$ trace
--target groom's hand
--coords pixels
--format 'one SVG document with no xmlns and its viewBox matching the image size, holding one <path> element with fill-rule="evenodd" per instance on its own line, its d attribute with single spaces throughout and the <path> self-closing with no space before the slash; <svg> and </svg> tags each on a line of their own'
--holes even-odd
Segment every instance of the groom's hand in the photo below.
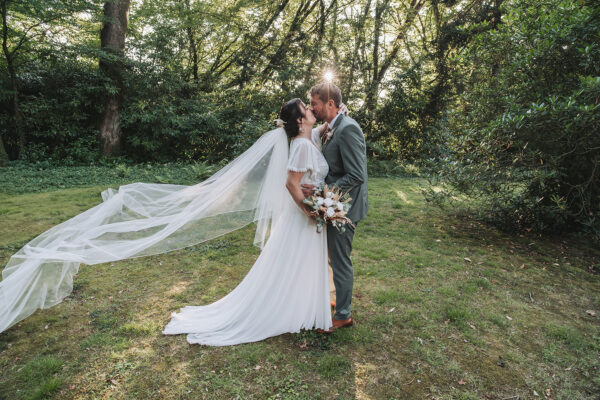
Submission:
<svg viewBox="0 0 600 400">
<path fill-rule="evenodd" d="M 305 198 L 310 196 L 314 193 L 313 192 L 315 186 L 314 185 L 306 184 L 302 184 L 301 187 L 301 189 Z"/>
</svg>

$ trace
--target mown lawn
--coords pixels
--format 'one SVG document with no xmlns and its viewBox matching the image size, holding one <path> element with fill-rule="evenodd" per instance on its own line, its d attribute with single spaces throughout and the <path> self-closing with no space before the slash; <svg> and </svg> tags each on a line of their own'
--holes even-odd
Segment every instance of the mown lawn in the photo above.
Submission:
<svg viewBox="0 0 600 400">
<path fill-rule="evenodd" d="M 205 304 L 220 298 L 239 283 L 259 253 L 252 245 L 253 232 L 251 227 L 206 243 L 169 254 L 94 266 L 81 266 L 72 295 L 56 307 L 40 311 L 0 335 L 0 399 L 52 398 L 59 399 L 234 399 L 321 399 L 598 399 L 600 384 L 600 250 L 580 239 L 510 236 L 476 222 L 427 205 L 420 193 L 421 178 L 373 178 L 370 182 L 370 214 L 357 228 L 353 257 L 356 275 L 353 307 L 357 325 L 325 337 L 312 332 L 282 335 L 258 343 L 218 348 L 188 345 L 184 336 L 163 336 L 161 332 L 172 311 L 189 304 Z M 98 193 L 107 186 L 93 186 L 23 194 L 13 188 L 0 194 L 0 261 L 4 265 L 15 251 L 37 234 L 101 201 Z"/>
</svg>

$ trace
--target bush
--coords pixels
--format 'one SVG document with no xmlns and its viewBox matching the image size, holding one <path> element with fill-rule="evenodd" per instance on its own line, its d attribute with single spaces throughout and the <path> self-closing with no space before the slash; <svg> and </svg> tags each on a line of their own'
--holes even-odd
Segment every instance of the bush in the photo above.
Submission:
<svg viewBox="0 0 600 400">
<path fill-rule="evenodd" d="M 241 91 L 232 91 L 221 93 L 202 93 L 176 76 L 161 74 L 154 75 L 150 72 L 146 74 L 130 76 L 128 94 L 122 110 L 122 125 L 124 141 L 124 155 L 137 162 L 148 161 L 198 160 L 212 162 L 233 158 L 248 148 L 262 134 L 276 127 L 268 121 L 276 117 L 269 114 L 280 105 L 277 101 L 259 94 L 252 94 Z"/>
<path fill-rule="evenodd" d="M 46 161 L 58 161 L 64 165 L 88 163 L 98 157 L 98 134 L 96 128 L 101 103 L 98 99 L 103 91 L 100 85 L 101 79 L 95 66 L 90 64 L 74 61 L 75 56 L 65 48 L 65 54 L 58 56 L 54 54 L 43 56 L 29 61 L 23 69 L 27 71 L 19 76 L 20 98 L 20 107 L 24 118 L 25 148 L 19 155 L 19 159 L 29 162 Z M 5 141 L 7 151 L 14 159 L 17 153 L 17 138 L 11 127 L 13 126 L 10 102 L 10 92 L 5 83 L 0 88 L 0 104 L 3 110 L 0 114 L 0 132 Z"/>
<path fill-rule="evenodd" d="M 437 177 L 454 189 L 478 200 L 480 216 L 506 229 L 545 231 L 555 232 L 587 229 L 600 237 L 600 128 L 600 16 L 600 9 L 577 2 L 553 0 L 519 1 L 512 3 L 498 28 L 478 35 L 459 61 L 463 65 L 465 91 L 459 107 L 450 117 L 451 137 L 449 143 L 450 153 Z"/>
</svg>

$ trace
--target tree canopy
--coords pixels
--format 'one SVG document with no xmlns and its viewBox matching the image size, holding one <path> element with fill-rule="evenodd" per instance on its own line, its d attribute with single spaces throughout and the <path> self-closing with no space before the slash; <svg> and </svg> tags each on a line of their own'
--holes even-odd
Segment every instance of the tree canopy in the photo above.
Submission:
<svg viewBox="0 0 600 400">
<path fill-rule="evenodd" d="M 251 0 L 0 0 L 2 19 L 2 56 L 0 60 L 0 163 L 15 160 L 66 165 L 85 164 L 118 155 L 132 162 L 202 161 L 215 162 L 233 158 L 271 127 L 282 103 L 292 97 L 306 98 L 309 87 L 323 80 L 325 71 L 332 72 L 352 115 L 364 128 L 370 160 L 400 160 L 427 166 L 456 191 L 482 198 L 484 214 L 504 226 L 522 229 L 566 229 L 597 226 L 599 206 L 598 169 L 599 7 L 594 2 L 550 0 L 283 0 L 272 2 Z M 117 138 L 117 145 L 106 146 L 109 137 Z"/>
</svg>

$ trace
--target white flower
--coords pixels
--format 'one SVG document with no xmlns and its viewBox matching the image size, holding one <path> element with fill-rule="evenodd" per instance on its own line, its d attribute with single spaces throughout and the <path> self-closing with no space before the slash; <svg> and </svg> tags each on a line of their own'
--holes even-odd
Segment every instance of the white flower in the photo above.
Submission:
<svg viewBox="0 0 600 400">
<path fill-rule="evenodd" d="M 318 197 L 316 200 L 317 205 L 320 206 L 324 203 L 324 199 L 322 197 Z"/>
<path fill-rule="evenodd" d="M 339 211 L 343 211 L 344 209 L 344 204 L 340 202 L 338 202 L 337 205 L 337 207 Z"/>
<path fill-rule="evenodd" d="M 334 194 L 333 192 L 329 191 L 330 192 L 326 192 L 326 197 L 328 198 L 332 198 Z"/>
<path fill-rule="evenodd" d="M 334 216 L 335 212 L 335 210 L 331 207 L 329 207 L 326 212 L 326 216 L 331 218 L 332 217 Z"/>
<path fill-rule="evenodd" d="M 326 207 L 331 207 L 334 203 L 334 202 L 331 198 L 327 197 L 328 198 L 324 199 L 323 205 L 324 203 Z"/>
</svg>

